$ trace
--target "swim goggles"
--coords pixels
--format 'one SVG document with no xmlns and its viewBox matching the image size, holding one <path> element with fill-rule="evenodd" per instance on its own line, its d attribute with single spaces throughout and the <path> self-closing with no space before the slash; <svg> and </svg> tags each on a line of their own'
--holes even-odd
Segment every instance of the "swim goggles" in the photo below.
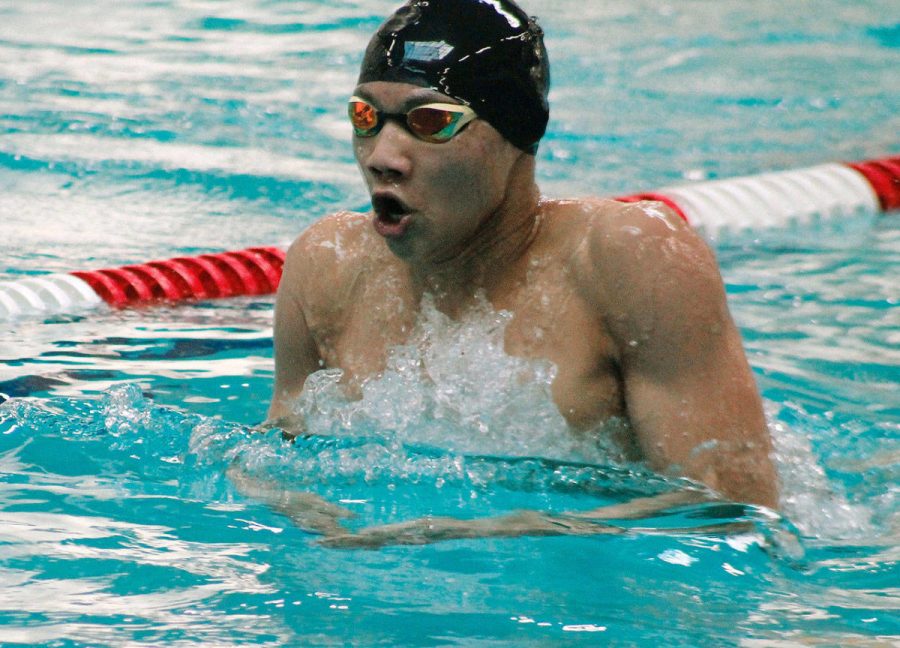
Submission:
<svg viewBox="0 0 900 648">
<path fill-rule="evenodd" d="M 390 113 L 382 112 L 360 97 L 354 96 L 349 99 L 348 114 L 357 137 L 372 137 L 378 134 L 388 119 L 394 119 L 405 125 L 406 129 L 416 137 L 427 142 L 436 143 L 446 142 L 459 133 L 466 125 L 477 117 L 475 111 L 464 105 L 441 103 L 429 103 L 418 106 L 405 113 Z"/>
</svg>

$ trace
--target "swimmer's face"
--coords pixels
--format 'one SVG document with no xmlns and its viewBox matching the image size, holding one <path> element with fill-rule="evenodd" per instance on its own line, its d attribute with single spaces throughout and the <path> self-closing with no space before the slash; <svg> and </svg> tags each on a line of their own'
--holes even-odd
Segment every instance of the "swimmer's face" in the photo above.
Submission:
<svg viewBox="0 0 900 648">
<path fill-rule="evenodd" d="M 474 119 L 447 142 L 435 143 L 421 140 L 396 119 L 389 119 L 374 137 L 353 137 L 355 156 L 372 197 L 375 229 L 387 242 L 394 254 L 410 262 L 438 263 L 454 258 L 476 234 L 480 225 L 500 208 L 506 198 L 514 163 L 523 153 L 507 141 L 484 120 Z M 383 113 L 402 114 L 423 104 L 459 102 L 433 90 L 409 84 L 378 81 L 362 84 L 353 93 Z"/>
</svg>

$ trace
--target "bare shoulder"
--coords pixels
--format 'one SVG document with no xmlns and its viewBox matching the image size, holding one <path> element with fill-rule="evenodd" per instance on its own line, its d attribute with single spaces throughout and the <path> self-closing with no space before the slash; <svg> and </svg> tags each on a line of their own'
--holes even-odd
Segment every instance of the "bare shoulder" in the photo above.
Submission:
<svg viewBox="0 0 900 648">
<path fill-rule="evenodd" d="M 577 241 L 577 252 L 572 255 L 571 271 L 584 298 L 593 305 L 615 339 L 622 345 L 632 344 L 635 339 L 660 340 L 660 336 L 687 333 L 690 327 L 703 326 L 720 327 L 729 319 L 724 289 L 715 256 L 703 239 L 671 209 L 659 202 L 623 203 L 611 200 L 588 199 L 563 205 L 572 231 L 568 236 Z"/>
<path fill-rule="evenodd" d="M 340 288 L 352 282 L 378 254 L 381 247 L 365 214 L 350 212 L 338 212 L 319 219 L 303 231 L 289 247 L 286 257 L 281 289 L 292 291 L 308 306 L 316 302 L 334 303 L 341 292 Z"/>
<path fill-rule="evenodd" d="M 319 219 L 303 231 L 294 241 L 288 250 L 286 262 L 293 266 L 301 267 L 306 266 L 308 261 L 329 264 L 337 264 L 352 260 L 358 254 L 354 254 L 370 235 L 367 217 L 363 214 L 351 212 L 337 212 Z"/>
<path fill-rule="evenodd" d="M 696 270 L 698 263 L 715 268 L 715 263 L 710 249 L 689 225 L 664 203 L 649 201 L 626 203 L 611 200 L 587 202 L 592 207 L 585 239 L 590 248 L 592 263 L 601 265 L 614 264 L 618 273 L 627 273 L 632 279 L 652 273 L 654 269 L 675 268 L 686 263 Z"/>
<path fill-rule="evenodd" d="M 612 200 L 587 199 L 571 203 L 566 207 L 581 242 L 579 252 L 575 257 L 578 276 L 588 283 L 590 290 L 602 292 L 597 297 L 607 297 L 624 306 L 629 298 L 643 302 L 642 298 L 659 297 L 670 288 L 681 286 L 686 289 L 707 282 L 720 283 L 717 263 L 712 251 L 701 237 L 671 209 L 662 203 L 650 201 L 624 203 Z M 634 306 L 647 307 L 646 302 Z"/>
</svg>

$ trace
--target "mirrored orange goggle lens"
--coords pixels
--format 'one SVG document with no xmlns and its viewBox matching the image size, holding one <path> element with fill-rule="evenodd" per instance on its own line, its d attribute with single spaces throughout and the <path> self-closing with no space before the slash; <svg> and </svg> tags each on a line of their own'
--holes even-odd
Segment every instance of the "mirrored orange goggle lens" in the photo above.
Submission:
<svg viewBox="0 0 900 648">
<path fill-rule="evenodd" d="M 450 111 L 423 107 L 412 110 L 408 115 L 407 120 L 410 127 L 417 133 L 424 136 L 432 136 L 437 134 L 449 126 L 455 121 L 456 115 Z"/>
<path fill-rule="evenodd" d="M 352 123 L 355 128 L 361 131 L 368 131 L 376 127 L 378 122 L 378 117 L 376 109 L 370 105 L 362 102 L 352 102 L 350 106 L 350 118 Z"/>
</svg>

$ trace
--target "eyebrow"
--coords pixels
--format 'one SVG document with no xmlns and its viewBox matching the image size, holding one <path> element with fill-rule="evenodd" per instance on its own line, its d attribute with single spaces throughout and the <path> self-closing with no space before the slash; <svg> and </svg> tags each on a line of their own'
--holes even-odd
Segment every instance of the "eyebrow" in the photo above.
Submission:
<svg viewBox="0 0 900 648">
<path fill-rule="evenodd" d="M 422 105 L 430 103 L 456 103 L 459 101 L 441 94 L 435 90 L 428 88 L 420 88 L 412 92 L 400 105 L 400 111 L 405 112 Z M 371 93 L 364 89 L 359 88 L 354 91 L 354 94 L 362 98 L 377 104 L 379 103 Z M 465 105 L 460 103 L 458 105 Z"/>
</svg>

